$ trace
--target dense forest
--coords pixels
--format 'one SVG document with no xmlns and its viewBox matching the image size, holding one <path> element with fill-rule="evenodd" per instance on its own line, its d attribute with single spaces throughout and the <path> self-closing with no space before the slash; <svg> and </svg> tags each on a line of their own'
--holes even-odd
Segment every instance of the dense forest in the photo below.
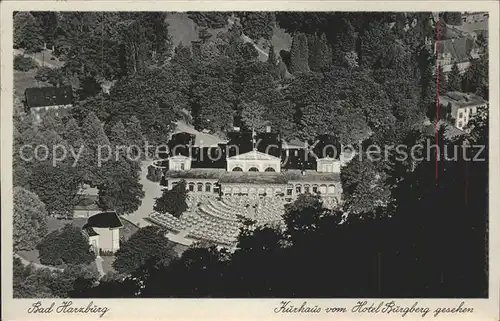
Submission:
<svg viewBox="0 0 500 321">
<path fill-rule="evenodd" d="M 132 161 L 124 156 L 101 167 L 95 163 L 97 146 L 107 144 L 165 143 L 177 120 L 188 118 L 195 127 L 223 136 L 232 128 L 234 116 L 240 116 L 245 127 L 261 129 L 268 124 L 286 139 L 310 140 L 321 134 L 332 134 L 345 144 L 356 144 L 363 141 L 379 145 L 400 145 L 433 144 L 423 125 L 436 103 L 435 56 L 427 41 L 435 39 L 435 27 L 430 13 L 297 12 L 189 13 L 189 17 L 199 26 L 199 40 L 174 46 L 164 12 L 19 12 L 14 15 L 14 45 L 28 54 L 48 47 L 65 65 L 59 69 L 38 67 L 37 78 L 53 86 L 72 85 L 76 102 L 69 116 L 49 115 L 36 127 L 28 115 L 15 115 L 14 150 L 25 144 L 88 146 L 79 167 L 73 167 L 71 158 L 52 169 L 53 154 L 44 163 L 25 162 L 14 153 L 14 186 L 19 187 L 19 207 L 14 209 L 14 221 L 21 230 L 34 219 L 43 221 L 45 216 L 57 214 L 71 215 L 79 188 L 84 182 L 99 188 L 99 206 L 103 209 L 116 209 L 119 214 L 133 213 L 145 195 L 139 182 L 140 160 Z M 166 243 L 137 262 L 122 262 L 123 272 L 102 279 L 97 286 L 95 276 L 68 277 L 73 283 L 61 289 L 49 271 L 24 269 L 18 261 L 15 265 L 15 277 L 14 290 L 26 297 L 39 295 L 85 297 L 467 297 L 487 297 L 488 162 L 448 161 L 441 150 L 438 179 L 435 174 L 435 155 L 419 162 L 405 162 L 392 158 L 375 161 L 354 159 L 342 171 L 344 206 L 332 212 L 324 209 L 319 199 L 306 195 L 286 208 L 284 231 L 271 226 L 255 229 L 250 225 L 242 231 L 234 254 L 205 243 L 189 249 L 177 258 Z M 488 56 L 483 56 L 453 83 L 442 85 L 488 97 Z M 253 39 L 271 39 L 275 26 L 292 35 L 291 49 L 276 51 L 271 41 L 264 62 L 254 44 L 243 40 L 243 34 Z M 466 138 L 469 143 L 488 145 L 487 113 L 476 119 L 473 136 Z M 31 249 L 39 243 L 44 231 L 19 232 L 16 249 Z M 156 240 L 158 231 L 149 230 L 136 237 L 145 248 Z M 444 129 L 439 132 L 438 145 L 460 146 L 465 138 L 453 141 L 444 136 Z M 103 82 L 114 82 L 109 93 L 101 91 Z M 476 151 L 467 149 L 462 152 L 469 156 Z M 481 153 L 487 161 L 487 149 Z"/>
</svg>

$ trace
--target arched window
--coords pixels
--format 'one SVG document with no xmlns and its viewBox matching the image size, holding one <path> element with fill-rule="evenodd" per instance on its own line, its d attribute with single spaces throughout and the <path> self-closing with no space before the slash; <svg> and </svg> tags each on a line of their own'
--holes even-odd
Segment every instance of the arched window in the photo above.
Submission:
<svg viewBox="0 0 500 321">
<path fill-rule="evenodd" d="M 206 183 L 205 186 L 205 192 L 211 192 L 211 183 Z"/>
<path fill-rule="evenodd" d="M 259 172 L 259 169 L 255 167 L 251 167 L 251 169 L 250 167 L 248 171 L 253 172 Z"/>
<path fill-rule="evenodd" d="M 188 187 L 189 191 L 192 191 L 190 192 L 194 191 L 194 183 L 189 183 Z"/>
<path fill-rule="evenodd" d="M 197 183 L 197 190 L 198 192 L 202 192 L 203 190 L 203 183 Z"/>
<path fill-rule="evenodd" d="M 335 192 L 335 185 L 331 184 L 328 186 L 328 194 L 334 194 Z"/>
<path fill-rule="evenodd" d="M 298 184 L 296 186 L 296 193 L 298 194 L 302 193 L 302 185 Z"/>
<path fill-rule="evenodd" d="M 265 172 L 275 172 L 275 169 L 271 167 L 267 167 L 265 170 Z"/>
<path fill-rule="evenodd" d="M 235 167 L 231 170 L 235 172 L 238 171 L 243 171 L 241 167 Z"/>
</svg>

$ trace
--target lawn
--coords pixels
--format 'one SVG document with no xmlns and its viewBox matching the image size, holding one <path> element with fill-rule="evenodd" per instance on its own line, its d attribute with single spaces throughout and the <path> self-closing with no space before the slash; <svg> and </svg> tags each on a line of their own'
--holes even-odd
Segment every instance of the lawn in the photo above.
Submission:
<svg viewBox="0 0 500 321">
<path fill-rule="evenodd" d="M 169 34 L 172 38 L 173 45 L 176 46 L 181 42 L 185 45 L 191 45 L 191 41 L 199 40 L 198 35 L 197 27 L 196 23 L 188 17 L 187 13 L 168 13 L 166 20 L 169 24 L 168 29 Z"/>
<path fill-rule="evenodd" d="M 32 87 L 38 87 L 39 83 L 35 80 L 35 76 L 37 72 L 37 69 L 33 69 L 26 72 L 18 71 L 14 71 L 13 81 L 14 97 L 24 100 L 24 95 L 25 89 Z"/>
<path fill-rule="evenodd" d="M 48 233 L 52 232 L 52 231 L 60 229 L 66 225 L 67 224 L 71 224 L 78 227 L 83 227 L 84 224 L 86 224 L 87 220 L 86 218 L 75 218 L 71 220 L 68 220 L 58 219 L 50 217 L 48 220 Z"/>
</svg>

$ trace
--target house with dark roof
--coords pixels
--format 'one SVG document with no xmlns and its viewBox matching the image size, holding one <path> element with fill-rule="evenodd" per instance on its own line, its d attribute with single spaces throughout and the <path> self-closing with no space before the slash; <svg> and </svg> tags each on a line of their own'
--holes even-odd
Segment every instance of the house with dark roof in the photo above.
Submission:
<svg viewBox="0 0 500 321">
<path fill-rule="evenodd" d="M 27 88 L 25 91 L 25 105 L 26 111 L 34 116 L 36 120 L 39 120 L 43 113 L 49 111 L 55 111 L 57 116 L 62 111 L 72 107 L 73 101 L 73 92 L 71 86 L 64 86 L 62 87 L 37 87 Z"/>
<path fill-rule="evenodd" d="M 89 243 L 96 254 L 98 254 L 102 251 L 114 253 L 120 248 L 120 229 L 124 226 L 116 212 L 102 212 L 92 216 L 87 219 L 87 223 L 82 228 L 83 232 L 89 237 Z"/>
<path fill-rule="evenodd" d="M 461 38 L 451 39 L 436 41 L 435 46 L 435 54 L 437 54 L 437 62 L 443 69 L 444 73 L 450 72 L 454 63 L 457 63 L 459 70 L 463 73 L 469 68 L 473 59 L 479 59 L 479 48 L 473 39 L 466 37 Z"/>
</svg>

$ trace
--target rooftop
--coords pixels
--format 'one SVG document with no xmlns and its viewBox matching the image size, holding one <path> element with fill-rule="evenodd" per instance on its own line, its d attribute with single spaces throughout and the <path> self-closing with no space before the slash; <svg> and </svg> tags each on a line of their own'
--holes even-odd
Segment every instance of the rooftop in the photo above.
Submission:
<svg viewBox="0 0 500 321">
<path fill-rule="evenodd" d="M 254 150 L 251 151 L 246 153 L 245 153 L 237 155 L 227 158 L 229 160 L 271 160 L 280 161 L 280 158 L 275 157 L 271 155 Z"/>
<path fill-rule="evenodd" d="M 336 182 L 340 182 L 340 173 L 319 172 L 312 170 L 307 170 L 302 172 L 299 170 L 288 170 L 282 174 L 287 178 L 288 181 L 307 181 Z"/>
<path fill-rule="evenodd" d="M 463 37 L 462 38 L 450 39 L 443 40 L 439 41 L 439 51 L 440 55 L 446 54 L 450 54 L 457 62 L 461 62 L 468 61 L 471 57 L 471 51 L 476 48 L 475 42 L 471 39 Z"/>
<path fill-rule="evenodd" d="M 40 107 L 44 107 L 60 105 L 67 105 L 72 104 L 73 98 L 72 86 L 64 86 L 62 87 L 38 87 L 26 88 L 25 93 L 26 104 L 29 108 Z"/>
<path fill-rule="evenodd" d="M 165 177 L 169 178 L 192 179 L 218 179 L 226 172 L 225 168 L 196 168 L 198 169 L 193 169 L 185 171 L 176 171 L 170 170 L 165 173 Z"/>
<path fill-rule="evenodd" d="M 90 237 L 100 235 L 91 227 L 87 227 L 83 228 L 83 231 Z"/>
<path fill-rule="evenodd" d="M 285 176 L 281 173 L 271 172 L 228 172 L 223 175 L 219 178 L 219 183 L 239 183 L 262 184 L 286 184 L 287 180 Z"/>
<path fill-rule="evenodd" d="M 99 210 L 99 208 L 97 204 L 98 199 L 98 195 L 79 195 L 77 196 L 78 198 L 77 203 L 74 208 L 75 211 L 82 211 Z"/>
<path fill-rule="evenodd" d="M 88 218 L 87 223 L 81 229 L 85 230 L 88 228 L 118 228 L 123 226 L 121 221 L 116 212 L 103 212 L 92 216 Z"/>
<path fill-rule="evenodd" d="M 467 107 L 476 106 L 487 103 L 483 98 L 474 94 L 469 94 L 453 91 L 455 92 L 448 92 L 439 96 L 439 103 L 446 106 L 449 102 L 452 106 L 451 114 L 454 118 L 458 109 Z"/>
</svg>

